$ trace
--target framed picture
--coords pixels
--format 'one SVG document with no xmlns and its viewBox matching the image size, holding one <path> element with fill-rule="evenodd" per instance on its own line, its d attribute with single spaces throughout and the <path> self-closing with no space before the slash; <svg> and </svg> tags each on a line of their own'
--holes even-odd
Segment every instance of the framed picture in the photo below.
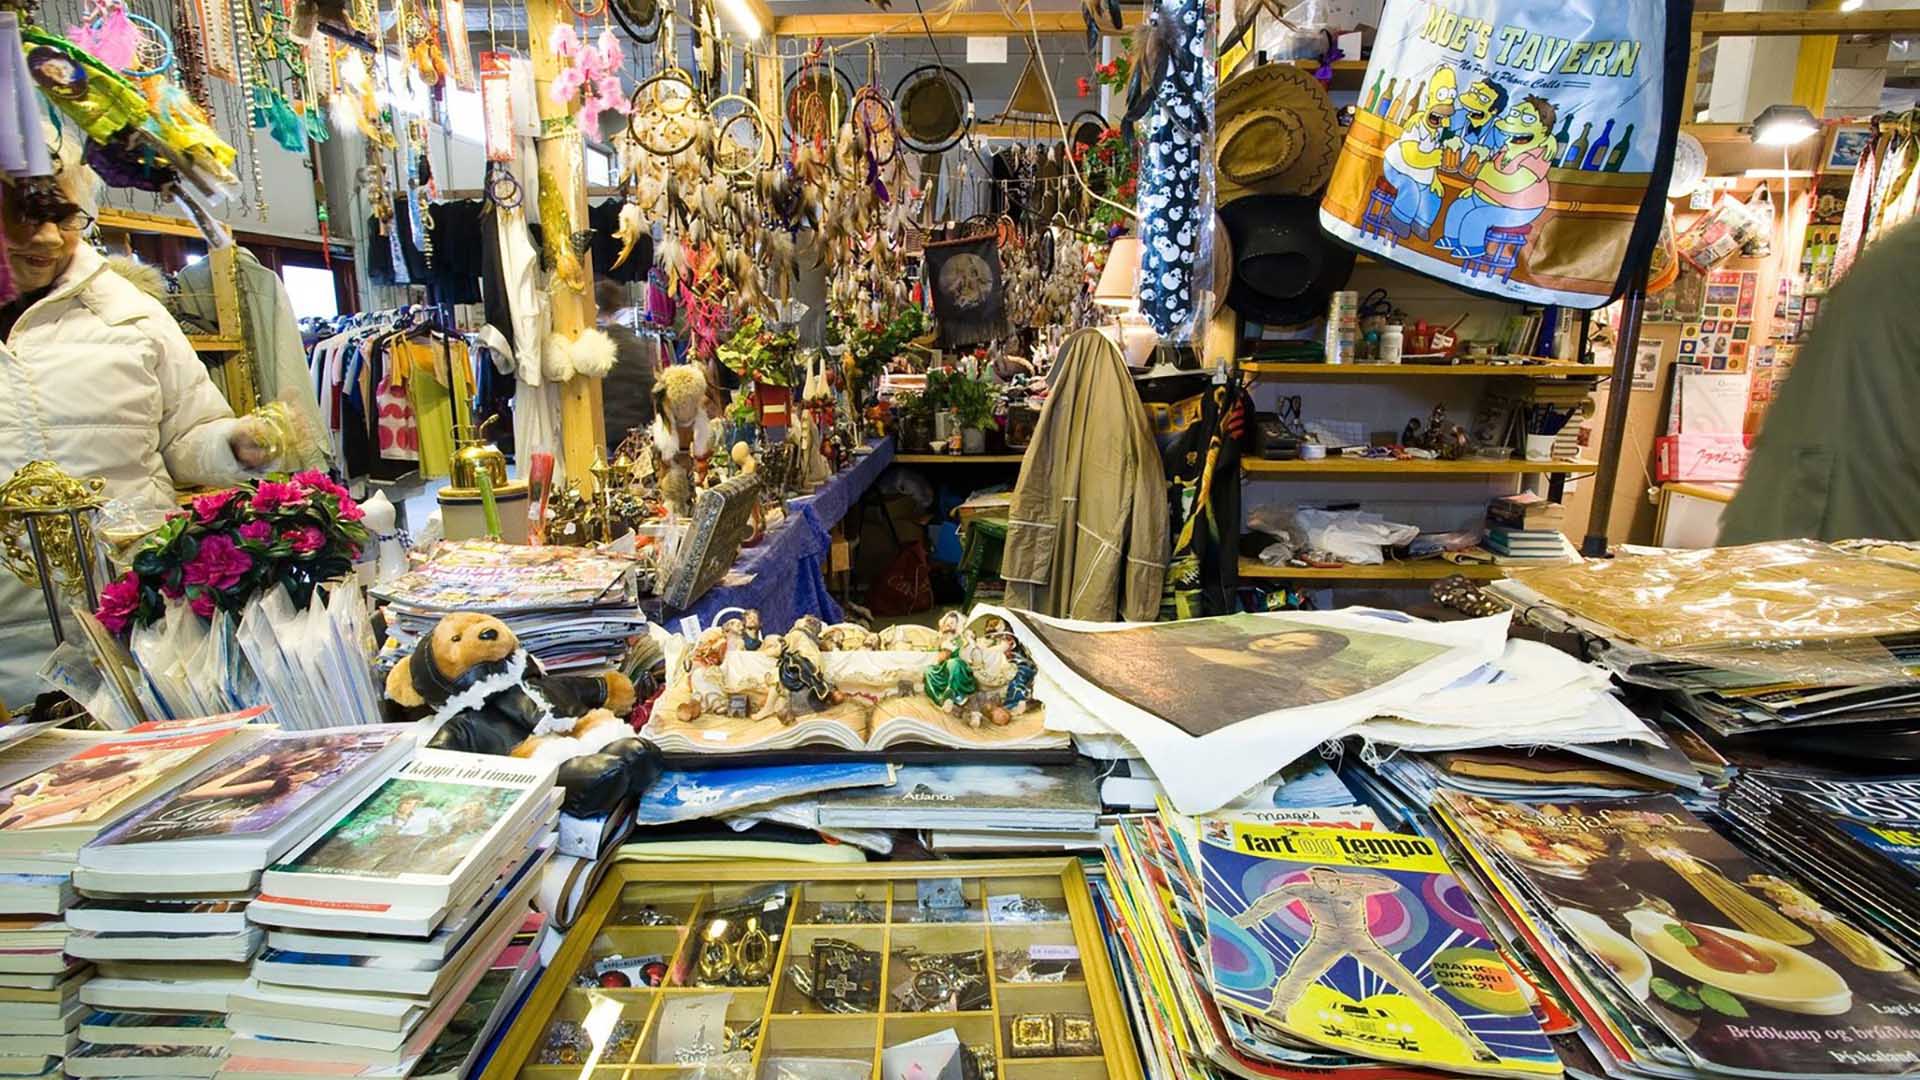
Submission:
<svg viewBox="0 0 1920 1080">
<path fill-rule="evenodd" d="M 1872 127 L 1864 124 L 1842 124 L 1835 127 L 1829 137 L 1820 171 L 1824 174 L 1850 174 L 1854 172 L 1866 147 L 1872 142 Z"/>
</svg>

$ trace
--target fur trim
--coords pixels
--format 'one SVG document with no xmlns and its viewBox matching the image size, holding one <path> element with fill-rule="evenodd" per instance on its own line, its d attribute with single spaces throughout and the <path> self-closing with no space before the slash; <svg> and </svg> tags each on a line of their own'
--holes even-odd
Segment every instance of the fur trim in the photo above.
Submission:
<svg viewBox="0 0 1920 1080">
<path fill-rule="evenodd" d="M 605 331 L 597 328 L 589 328 L 582 331 L 571 343 L 570 352 L 573 367 L 576 374 L 596 378 L 603 378 L 614 368 L 617 352 L 615 342 Z"/>
<path fill-rule="evenodd" d="M 115 254 L 107 257 L 106 261 L 109 268 L 130 282 L 142 291 L 164 305 L 170 299 L 165 275 L 161 270 L 129 256 Z"/>
<path fill-rule="evenodd" d="M 565 381 L 574 374 L 570 352 L 567 342 L 558 334 L 550 333 L 542 343 L 542 373 L 548 381 Z"/>
<path fill-rule="evenodd" d="M 615 344 L 610 336 L 598 328 L 589 328 L 570 339 L 551 333 L 543 344 L 542 366 L 544 375 L 549 379 L 563 381 L 577 375 L 600 378 L 612 370 L 617 352 Z"/>
<path fill-rule="evenodd" d="M 439 706 L 431 717 L 432 729 L 437 730 L 451 719 L 466 711 L 479 709 L 497 694 L 521 685 L 525 677 L 529 659 L 525 649 L 517 649 L 507 660 L 503 669 L 477 681 Z M 535 732 L 570 729 L 573 721 L 565 721 L 567 729 L 560 729 L 549 704 L 531 684 L 521 687 L 541 709 Z"/>
</svg>

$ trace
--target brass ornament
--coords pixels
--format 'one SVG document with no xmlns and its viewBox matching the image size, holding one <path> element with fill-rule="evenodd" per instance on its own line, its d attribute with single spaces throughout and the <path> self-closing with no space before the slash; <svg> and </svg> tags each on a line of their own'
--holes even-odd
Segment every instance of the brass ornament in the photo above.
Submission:
<svg viewBox="0 0 1920 1080">
<path fill-rule="evenodd" d="M 76 478 L 64 472 L 53 461 L 30 461 L 0 485 L 0 543 L 7 568 L 28 588 L 42 589 L 42 572 L 49 575 L 56 586 L 70 597 L 94 603 L 92 573 L 95 540 L 92 516 L 105 502 L 103 478 Z M 36 557 L 34 539 L 37 534 L 39 553 Z"/>
</svg>

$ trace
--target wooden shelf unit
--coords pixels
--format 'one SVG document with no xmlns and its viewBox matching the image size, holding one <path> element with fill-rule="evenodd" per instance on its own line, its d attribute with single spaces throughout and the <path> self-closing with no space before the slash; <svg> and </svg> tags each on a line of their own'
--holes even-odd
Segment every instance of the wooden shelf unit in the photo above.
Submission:
<svg viewBox="0 0 1920 1080">
<path fill-rule="evenodd" d="M 1397 364 L 1361 363 L 1345 364 L 1303 363 L 1245 360 L 1238 364 L 1243 371 L 1271 381 L 1322 381 L 1436 377 L 1518 377 L 1535 379 L 1569 377 L 1601 378 L 1611 373 L 1600 365 L 1558 362 L 1527 364 L 1467 363 L 1449 365 L 1407 363 Z"/>
<path fill-rule="evenodd" d="M 1283 460 L 1243 459 L 1241 468 L 1251 476 L 1369 475 L 1418 479 L 1422 478 L 1538 474 L 1586 474 L 1598 471 L 1598 463 L 1576 460 L 1537 461 L 1515 460 L 1406 460 L 1331 457 L 1320 460 Z"/>
<path fill-rule="evenodd" d="M 1251 558 L 1241 558 L 1238 573 L 1242 579 L 1419 582 L 1438 581 L 1457 574 L 1476 581 L 1496 580 L 1505 576 L 1506 567 L 1489 564 L 1457 564 L 1438 559 L 1409 562 L 1389 562 L 1379 565 L 1354 565 L 1334 567 L 1272 567 Z"/>
<path fill-rule="evenodd" d="M 1019 465 L 1024 459 L 1024 454 L 972 454 L 896 453 L 892 461 L 897 464 L 932 465 L 972 464 Z"/>
</svg>

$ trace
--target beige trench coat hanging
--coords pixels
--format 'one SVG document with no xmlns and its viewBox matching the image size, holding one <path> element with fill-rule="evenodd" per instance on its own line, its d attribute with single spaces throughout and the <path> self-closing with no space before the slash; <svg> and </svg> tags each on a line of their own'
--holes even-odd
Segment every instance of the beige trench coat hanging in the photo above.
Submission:
<svg viewBox="0 0 1920 1080">
<path fill-rule="evenodd" d="M 1119 348 L 1096 330 L 1080 330 L 1063 344 L 1051 377 L 1052 388 L 1037 425 L 1012 500 L 1002 568 L 1009 606 L 1072 619 L 1150 621 L 1157 618 L 1169 554 L 1167 491 L 1158 447 Z"/>
</svg>

